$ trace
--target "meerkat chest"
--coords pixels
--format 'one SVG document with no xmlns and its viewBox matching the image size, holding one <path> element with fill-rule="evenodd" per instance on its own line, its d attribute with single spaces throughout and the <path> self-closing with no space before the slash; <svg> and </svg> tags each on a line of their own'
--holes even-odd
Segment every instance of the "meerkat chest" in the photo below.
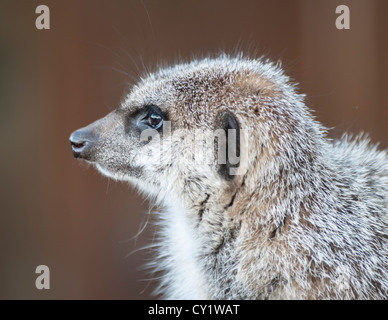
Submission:
<svg viewBox="0 0 388 320">
<path fill-rule="evenodd" d="M 210 295 L 200 259 L 200 240 L 190 220 L 182 208 L 176 207 L 169 211 L 168 219 L 165 220 L 166 226 L 165 242 L 162 247 L 168 252 L 165 262 L 168 271 L 166 287 L 168 296 L 173 299 L 209 299 Z"/>
</svg>

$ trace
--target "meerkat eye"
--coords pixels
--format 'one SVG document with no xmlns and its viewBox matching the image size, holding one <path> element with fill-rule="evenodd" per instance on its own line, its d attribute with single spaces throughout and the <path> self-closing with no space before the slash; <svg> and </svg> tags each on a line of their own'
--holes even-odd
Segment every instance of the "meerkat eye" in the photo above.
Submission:
<svg viewBox="0 0 388 320">
<path fill-rule="evenodd" d="M 144 107 L 142 114 L 139 118 L 138 122 L 138 126 L 140 130 L 143 130 L 151 128 L 156 130 L 161 128 L 163 124 L 164 119 L 166 119 L 166 115 L 156 106 L 149 106 L 145 108 Z"/>
<path fill-rule="evenodd" d="M 161 116 L 155 113 L 151 112 L 147 118 L 147 123 L 151 128 L 156 129 L 160 128 L 163 122 L 163 120 Z"/>
</svg>

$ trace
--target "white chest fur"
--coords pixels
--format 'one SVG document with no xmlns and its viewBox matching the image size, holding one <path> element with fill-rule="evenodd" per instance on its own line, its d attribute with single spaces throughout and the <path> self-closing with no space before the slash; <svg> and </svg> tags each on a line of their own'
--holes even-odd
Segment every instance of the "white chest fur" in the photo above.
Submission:
<svg viewBox="0 0 388 320">
<path fill-rule="evenodd" d="M 168 211 L 163 219 L 164 239 L 161 249 L 167 252 L 160 252 L 168 271 L 164 284 L 167 289 L 166 297 L 170 299 L 210 299 L 204 275 L 201 269 L 199 257 L 200 254 L 199 249 L 200 240 L 196 232 L 192 221 L 182 207 L 174 205 Z"/>
</svg>

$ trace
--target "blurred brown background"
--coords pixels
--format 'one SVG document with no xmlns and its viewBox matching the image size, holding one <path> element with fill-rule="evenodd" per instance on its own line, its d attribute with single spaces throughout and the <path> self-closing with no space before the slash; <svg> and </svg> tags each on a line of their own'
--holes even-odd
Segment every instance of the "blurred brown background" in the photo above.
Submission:
<svg viewBox="0 0 388 320">
<path fill-rule="evenodd" d="M 288 74 L 301 84 L 301 91 L 308 94 L 307 104 L 314 109 L 319 120 L 332 129 L 333 136 L 345 131 L 357 132 L 364 130 L 385 149 L 388 144 L 388 1 L 358 0 L 353 1 L 283 0 L 242 1 L 230 0 L 144 0 L 144 7 L 139 0 L 45 0 L 41 1 L 1 0 L 0 5 L 0 120 L 1 126 L 0 261 L 0 299 L 149 299 L 153 285 L 141 267 L 150 257 L 147 251 L 133 251 L 152 241 L 153 229 L 149 227 L 135 240 L 131 240 L 147 218 L 147 205 L 129 186 L 103 178 L 93 169 L 74 161 L 67 138 L 72 131 L 101 117 L 117 106 L 125 90 L 132 81 L 119 70 L 136 76 L 135 62 L 142 69 L 141 55 L 145 65 L 152 68 L 159 61 L 174 62 L 178 57 L 189 58 L 194 54 L 218 52 L 220 48 L 231 52 L 239 43 L 243 49 L 256 48 L 258 56 L 265 54 L 275 60 L 281 59 Z M 49 266 L 51 273 L 51 289 L 40 291 L 35 288 L 35 268 L 42 264 Z M 35 7 L 46 4 L 51 10 L 51 29 L 39 31 L 35 27 Z M 335 8 L 343 3 L 350 7 L 351 30 L 335 29 Z"/>
</svg>

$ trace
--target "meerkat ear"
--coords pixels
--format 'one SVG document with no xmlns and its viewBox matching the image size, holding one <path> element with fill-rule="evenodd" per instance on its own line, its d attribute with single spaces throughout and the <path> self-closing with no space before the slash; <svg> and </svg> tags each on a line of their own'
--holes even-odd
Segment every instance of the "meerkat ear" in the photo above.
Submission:
<svg viewBox="0 0 388 320">
<path fill-rule="evenodd" d="M 233 180 L 237 172 L 240 160 L 240 127 L 238 122 L 234 115 L 226 110 L 218 114 L 216 118 L 215 129 L 215 148 L 218 170 L 219 174 L 224 178 L 229 181 Z"/>
</svg>

